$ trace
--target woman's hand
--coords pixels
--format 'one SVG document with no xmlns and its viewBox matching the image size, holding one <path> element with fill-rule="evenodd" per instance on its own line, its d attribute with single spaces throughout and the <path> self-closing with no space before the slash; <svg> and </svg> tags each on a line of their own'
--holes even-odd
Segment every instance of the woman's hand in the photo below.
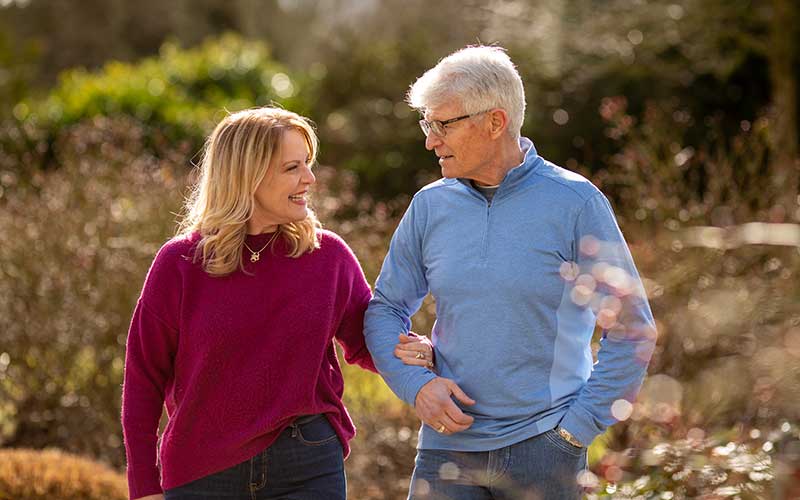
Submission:
<svg viewBox="0 0 800 500">
<path fill-rule="evenodd" d="M 395 346 L 394 355 L 401 360 L 404 364 L 416 366 L 422 366 L 430 369 L 434 368 L 435 359 L 432 345 L 427 337 L 418 336 L 412 332 L 408 335 L 402 334 L 398 335 L 399 343 Z"/>
<path fill-rule="evenodd" d="M 162 494 L 153 494 L 155 495 L 151 495 L 143 497 L 138 498 L 137 500 L 164 500 L 164 495 Z"/>
</svg>

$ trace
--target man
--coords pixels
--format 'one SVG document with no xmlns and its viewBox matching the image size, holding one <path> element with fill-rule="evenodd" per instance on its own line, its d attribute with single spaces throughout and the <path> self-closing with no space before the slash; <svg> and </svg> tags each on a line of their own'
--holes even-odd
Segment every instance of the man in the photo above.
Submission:
<svg viewBox="0 0 800 500">
<path fill-rule="evenodd" d="M 632 259 L 606 197 L 586 179 L 542 159 L 529 139 L 520 136 L 525 106 L 523 84 L 513 64 L 501 48 L 467 47 L 445 58 L 411 85 L 407 102 L 422 113 L 426 148 L 436 153 L 444 178 L 423 188 L 414 197 L 393 237 L 365 318 L 365 338 L 378 368 L 394 393 L 413 406 L 423 423 L 409 499 L 578 498 L 577 476 L 586 466 L 586 448 L 606 427 L 629 416 L 655 342 L 654 321 Z M 424 366 L 406 366 L 392 355 L 397 333 L 408 331 L 411 319 L 428 291 L 434 295 L 437 317 L 432 333 L 438 375 Z M 597 362 L 593 367 L 591 340 L 596 323 L 603 328 Z"/>
</svg>

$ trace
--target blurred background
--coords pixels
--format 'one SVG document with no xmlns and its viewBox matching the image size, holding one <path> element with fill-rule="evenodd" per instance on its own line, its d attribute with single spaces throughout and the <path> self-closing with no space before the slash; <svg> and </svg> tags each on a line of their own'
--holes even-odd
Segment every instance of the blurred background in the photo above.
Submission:
<svg viewBox="0 0 800 500">
<path fill-rule="evenodd" d="M 588 177 L 609 196 L 646 285 L 659 327 L 658 346 L 638 403 L 590 447 L 591 473 L 580 477 L 589 498 L 800 498 L 800 220 L 798 134 L 800 59 L 800 7 L 795 0 L 440 0 L 434 4 L 417 0 L 0 0 L 0 498 L 125 498 L 124 455 L 119 418 L 125 340 L 132 311 L 154 253 L 172 234 L 204 137 L 227 112 L 274 102 L 315 120 L 322 143 L 314 205 L 325 226 L 341 234 L 353 248 L 373 284 L 395 226 L 415 190 L 440 175 L 433 153 L 425 151 L 417 115 L 402 102 L 409 84 L 441 58 L 464 45 L 497 43 L 506 48 L 525 80 L 528 105 L 524 131 L 545 158 Z M 376 376 L 346 366 L 346 401 L 359 430 L 347 467 L 351 499 L 405 499 L 416 443 L 417 419 Z M 414 319 L 414 331 L 429 334 L 434 308 L 429 299 Z"/>
</svg>

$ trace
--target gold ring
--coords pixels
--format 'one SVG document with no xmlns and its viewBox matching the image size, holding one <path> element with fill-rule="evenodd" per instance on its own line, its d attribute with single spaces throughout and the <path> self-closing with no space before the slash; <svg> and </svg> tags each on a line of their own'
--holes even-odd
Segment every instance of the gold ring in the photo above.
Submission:
<svg viewBox="0 0 800 500">
<path fill-rule="evenodd" d="M 433 361 L 427 361 L 427 367 L 431 369 L 435 366 L 434 365 Z"/>
<path fill-rule="evenodd" d="M 442 433 L 445 432 L 446 428 L 444 424 L 441 425 L 436 429 L 438 433 Z"/>
<path fill-rule="evenodd" d="M 417 352 L 415 358 L 418 359 L 424 359 L 425 357 L 423 353 L 421 352 Z"/>
</svg>

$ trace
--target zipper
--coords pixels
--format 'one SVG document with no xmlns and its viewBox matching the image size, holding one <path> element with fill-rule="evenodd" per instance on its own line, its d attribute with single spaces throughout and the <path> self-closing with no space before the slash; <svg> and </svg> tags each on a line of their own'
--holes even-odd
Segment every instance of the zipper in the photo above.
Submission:
<svg viewBox="0 0 800 500">
<path fill-rule="evenodd" d="M 486 205 L 486 216 L 484 226 L 479 260 L 478 261 L 479 265 L 485 265 L 488 259 L 489 235 L 491 216 L 491 209 L 494 199 L 497 195 L 499 190 L 495 191 L 493 199 L 489 201 L 484 195 L 473 186 L 470 181 L 466 187 L 472 194 L 480 199 Z"/>
<path fill-rule="evenodd" d="M 486 216 L 484 228 L 483 240 L 480 263 L 484 264 L 487 262 L 488 256 L 489 237 L 489 233 L 491 217 L 491 210 L 492 202 L 483 198 L 486 202 Z"/>
</svg>

